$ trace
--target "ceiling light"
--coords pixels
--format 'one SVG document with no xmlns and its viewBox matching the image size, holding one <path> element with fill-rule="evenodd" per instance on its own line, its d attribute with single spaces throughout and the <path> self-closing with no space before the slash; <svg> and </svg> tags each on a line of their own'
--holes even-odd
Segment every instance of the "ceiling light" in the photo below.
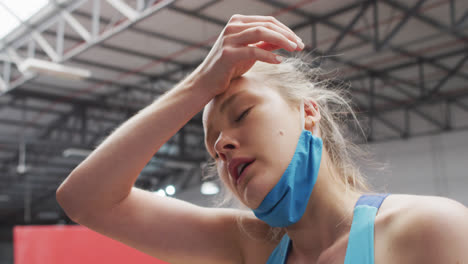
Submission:
<svg viewBox="0 0 468 264">
<path fill-rule="evenodd" d="M 1 196 L 0 194 L 0 202 L 8 202 L 10 200 L 10 196 L 6 194 L 2 194 Z"/>
<path fill-rule="evenodd" d="M 169 195 L 174 195 L 176 191 L 175 187 L 172 185 L 168 185 L 165 190 L 165 192 Z"/>
<path fill-rule="evenodd" d="M 66 157 L 75 156 L 86 157 L 93 151 L 85 149 L 70 148 L 63 151 L 63 156 Z"/>
<path fill-rule="evenodd" d="M 217 184 L 211 181 L 207 181 L 207 182 L 202 183 L 201 188 L 201 193 L 205 195 L 213 195 L 219 193 L 219 188 Z"/>
<path fill-rule="evenodd" d="M 162 189 L 158 189 L 160 190 L 153 192 L 157 195 L 162 196 L 166 196 L 166 192 Z"/>
<path fill-rule="evenodd" d="M 21 175 L 24 175 L 27 171 L 28 173 L 29 168 L 25 165 L 23 164 L 19 164 L 16 169 L 17 173 Z"/>
<path fill-rule="evenodd" d="M 61 64 L 53 62 L 32 58 L 28 58 L 21 62 L 18 66 L 19 70 L 24 73 L 25 72 L 30 71 L 42 73 L 58 77 L 69 79 L 82 79 L 91 77 L 91 71 L 83 69 L 74 67 L 65 66 Z"/>
<path fill-rule="evenodd" d="M 6 90 L 7 89 L 7 85 L 4 80 L 0 78 L 0 91 Z"/>
</svg>

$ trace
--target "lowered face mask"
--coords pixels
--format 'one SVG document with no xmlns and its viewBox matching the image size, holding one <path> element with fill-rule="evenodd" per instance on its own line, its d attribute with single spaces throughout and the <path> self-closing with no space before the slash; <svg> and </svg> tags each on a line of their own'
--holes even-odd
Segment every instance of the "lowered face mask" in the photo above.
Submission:
<svg viewBox="0 0 468 264">
<path fill-rule="evenodd" d="M 313 135 L 311 131 L 305 130 L 304 107 L 303 99 L 300 105 L 302 130 L 292 159 L 287 168 L 278 182 L 270 192 L 266 196 L 258 208 L 253 210 L 256 217 L 273 227 L 287 227 L 297 222 L 302 217 L 304 213 L 318 175 L 321 160 L 323 144 L 322 139 Z M 318 131 L 315 125 L 314 130 L 314 134 Z"/>
</svg>

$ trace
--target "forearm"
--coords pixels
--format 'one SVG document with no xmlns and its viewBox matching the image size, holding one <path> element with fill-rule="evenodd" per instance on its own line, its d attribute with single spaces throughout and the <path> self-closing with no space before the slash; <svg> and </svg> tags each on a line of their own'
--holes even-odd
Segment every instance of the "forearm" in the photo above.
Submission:
<svg viewBox="0 0 468 264">
<path fill-rule="evenodd" d="M 199 87 L 194 77 L 197 73 L 194 72 L 176 86 L 121 125 L 105 140 L 80 164 L 76 167 L 62 184 L 57 191 L 57 200 L 71 218 L 83 214 L 112 207 L 128 195 L 139 174 L 145 166 L 162 145 L 166 142 L 197 113 L 202 110 L 211 98 L 208 93 L 202 91 L 204 87 Z"/>
</svg>

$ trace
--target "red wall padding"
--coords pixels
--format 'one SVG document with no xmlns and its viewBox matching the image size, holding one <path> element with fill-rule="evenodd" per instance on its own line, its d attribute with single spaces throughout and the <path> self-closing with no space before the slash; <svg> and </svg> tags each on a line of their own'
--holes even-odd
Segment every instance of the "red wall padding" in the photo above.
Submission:
<svg viewBox="0 0 468 264">
<path fill-rule="evenodd" d="M 127 264 L 131 263 L 144 264 L 166 264 L 166 262 L 161 261 L 112 239 L 104 236 L 82 226 L 15 226 L 13 231 L 14 249 L 14 264 L 84 264 Z"/>
</svg>

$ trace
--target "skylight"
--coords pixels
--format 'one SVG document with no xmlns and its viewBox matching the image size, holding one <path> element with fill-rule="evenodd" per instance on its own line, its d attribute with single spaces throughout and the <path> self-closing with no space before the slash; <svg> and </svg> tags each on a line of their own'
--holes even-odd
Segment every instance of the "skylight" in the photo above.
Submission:
<svg viewBox="0 0 468 264">
<path fill-rule="evenodd" d="M 26 21 L 44 7 L 48 4 L 49 0 L 33 0 L 35 1 L 27 0 L 0 0 L 0 25 L 2 25 L 0 28 L 0 39 L 2 39 L 8 34 L 21 24 L 21 20 Z"/>
</svg>

